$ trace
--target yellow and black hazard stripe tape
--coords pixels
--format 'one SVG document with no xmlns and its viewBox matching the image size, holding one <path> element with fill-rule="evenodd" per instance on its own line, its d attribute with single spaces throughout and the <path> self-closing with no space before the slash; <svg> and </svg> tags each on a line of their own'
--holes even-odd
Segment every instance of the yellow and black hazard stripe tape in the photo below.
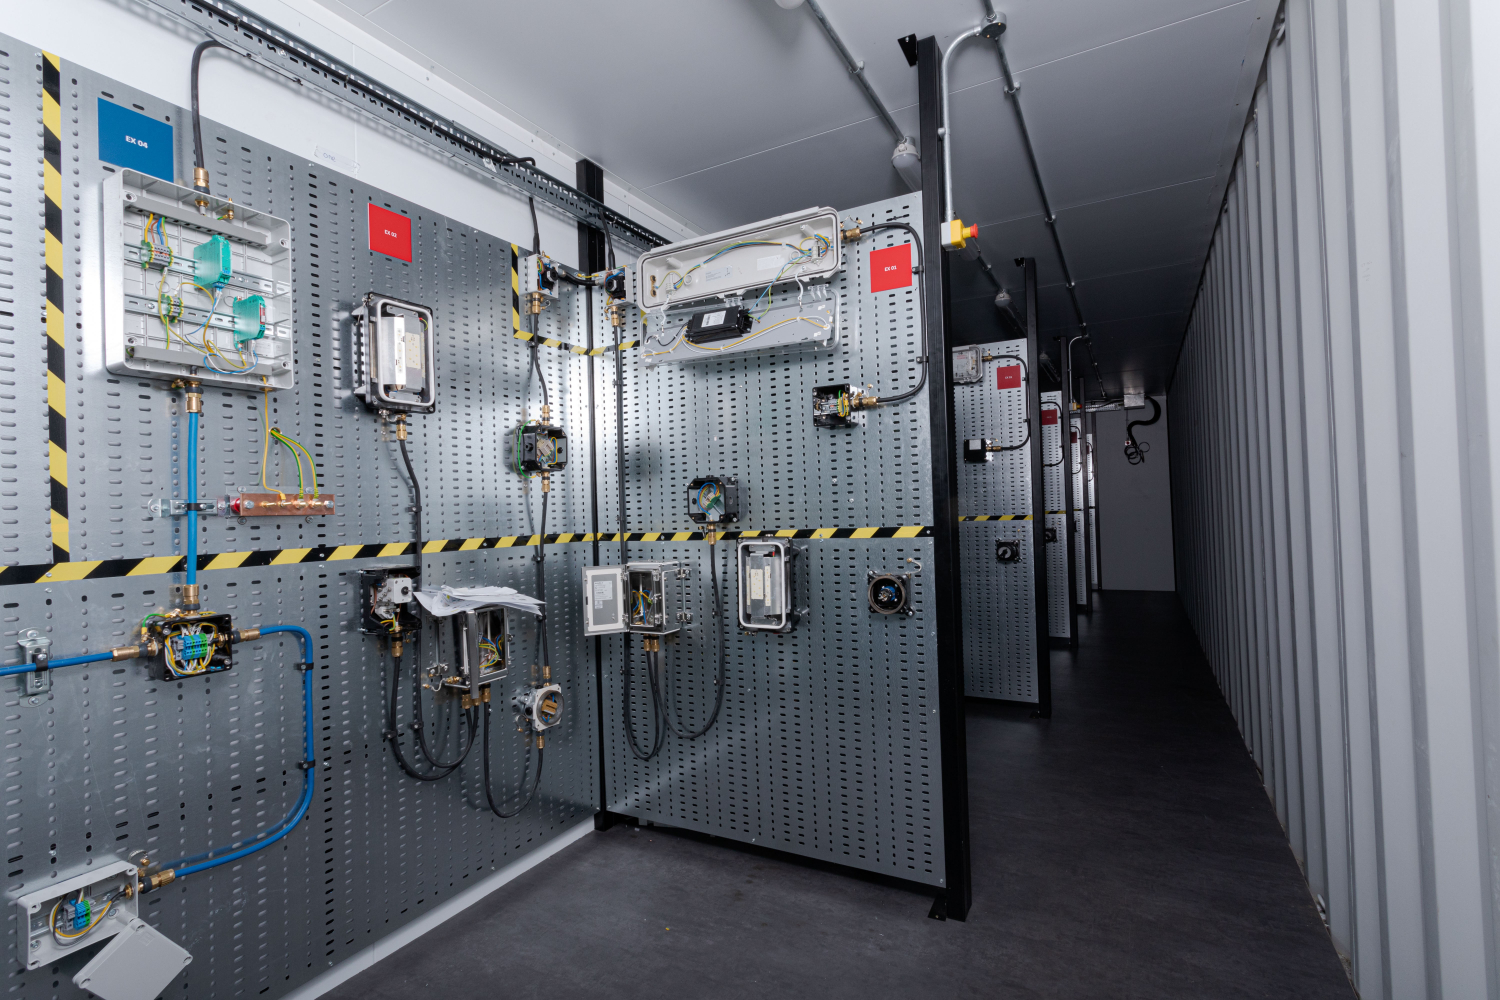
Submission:
<svg viewBox="0 0 1500 1000">
<path fill-rule="evenodd" d="M 513 336 L 516 340 L 531 341 L 533 336 L 528 330 L 522 330 L 520 316 L 520 284 L 519 261 L 522 257 L 519 246 L 511 243 Z M 617 345 L 612 344 L 591 349 L 554 338 L 540 338 L 539 343 L 550 348 L 558 349 L 580 356 L 601 356 L 615 349 Z M 622 341 L 617 347 L 621 350 L 627 350 L 639 345 L 639 340 Z"/>
<path fill-rule="evenodd" d="M 199 554 L 197 569 L 202 571 L 296 565 L 406 556 L 415 553 L 415 542 L 390 543 Z M 134 558 L 0 567 L 0 586 L 32 583 L 44 580 L 52 582 L 151 575 L 183 571 L 186 560 L 181 556 Z M 931 537 L 930 526 L 875 527 L 727 531 L 718 533 L 719 539 L 730 540 L 741 538 L 847 539 Z M 543 540 L 540 535 L 431 540 L 421 545 L 422 554 L 432 554 L 536 546 Z M 706 534 L 700 530 L 672 532 L 629 532 L 624 539 L 628 542 L 680 542 L 705 540 Z M 586 542 L 619 542 L 619 533 L 559 533 L 545 535 L 546 545 Z"/>
<path fill-rule="evenodd" d="M 50 517 L 54 562 L 66 562 L 70 557 L 70 530 L 68 492 L 68 467 L 64 290 L 64 273 L 61 153 L 60 61 L 58 56 L 44 52 L 42 60 L 43 160 L 45 215 L 45 324 L 47 356 L 47 386 L 50 490 Z"/>
<path fill-rule="evenodd" d="M 1010 515 L 979 515 L 961 516 L 959 521 L 1016 521 L 1031 520 L 1033 515 L 1008 514 Z"/>
</svg>

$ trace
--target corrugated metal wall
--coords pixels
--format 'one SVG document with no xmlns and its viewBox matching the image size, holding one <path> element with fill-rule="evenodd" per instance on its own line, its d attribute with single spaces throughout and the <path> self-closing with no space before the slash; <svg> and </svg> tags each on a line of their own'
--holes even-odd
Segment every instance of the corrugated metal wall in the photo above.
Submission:
<svg viewBox="0 0 1500 1000">
<path fill-rule="evenodd" d="M 1500 828 L 1500 627 L 1497 623 L 1497 462 L 1500 452 L 1500 74 L 1500 5 L 1490 0 L 1289 0 L 1271 46 L 1170 393 L 1178 589 L 1309 881 L 1363 998 L 1496 997 L 1496 843 Z"/>
</svg>

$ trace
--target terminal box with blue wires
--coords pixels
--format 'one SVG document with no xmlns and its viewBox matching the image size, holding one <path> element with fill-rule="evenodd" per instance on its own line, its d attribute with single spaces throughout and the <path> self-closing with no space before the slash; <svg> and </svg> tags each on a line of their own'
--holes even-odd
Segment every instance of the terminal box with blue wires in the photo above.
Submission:
<svg viewBox="0 0 1500 1000">
<path fill-rule="evenodd" d="M 291 232 L 289 222 L 237 203 L 125 168 L 108 176 L 104 183 L 105 366 L 114 374 L 170 380 L 189 379 L 220 386 L 283 389 L 294 385 Z"/>
</svg>

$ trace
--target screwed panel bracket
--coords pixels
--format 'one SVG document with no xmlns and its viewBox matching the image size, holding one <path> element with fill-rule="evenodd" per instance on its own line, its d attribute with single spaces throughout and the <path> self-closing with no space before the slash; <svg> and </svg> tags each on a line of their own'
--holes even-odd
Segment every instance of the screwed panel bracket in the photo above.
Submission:
<svg viewBox="0 0 1500 1000">
<path fill-rule="evenodd" d="M 26 657 L 26 663 L 35 665 L 36 669 L 23 675 L 24 681 L 24 693 L 29 696 L 42 695 L 50 692 L 52 684 L 50 671 L 48 665 L 50 658 L 49 650 L 52 640 L 37 629 L 32 628 L 21 631 L 18 641 Z"/>
</svg>

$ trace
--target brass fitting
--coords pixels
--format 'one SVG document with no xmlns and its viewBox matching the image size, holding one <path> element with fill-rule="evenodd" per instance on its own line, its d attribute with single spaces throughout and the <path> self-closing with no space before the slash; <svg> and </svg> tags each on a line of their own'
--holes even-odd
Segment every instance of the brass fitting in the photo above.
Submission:
<svg viewBox="0 0 1500 1000">
<path fill-rule="evenodd" d="M 200 585 L 196 584 L 184 585 L 182 591 L 182 606 L 184 610 L 194 611 L 198 610 L 200 605 L 199 596 L 199 589 Z"/>
<path fill-rule="evenodd" d="M 540 410 L 543 423 L 549 423 L 551 418 L 551 409 L 550 404 L 544 403 Z"/>
<path fill-rule="evenodd" d="M 249 628 L 236 631 L 237 641 L 242 642 L 252 641 L 261 638 L 261 632 L 259 628 Z"/>
<path fill-rule="evenodd" d="M 230 203 L 225 208 L 222 217 L 224 221 L 234 221 L 234 210 L 232 202 L 232 198 L 225 199 Z"/>
<path fill-rule="evenodd" d="M 623 304 L 617 303 L 608 306 L 607 313 L 611 326 L 617 329 L 625 325 L 626 319 Z"/>
<path fill-rule="evenodd" d="M 541 479 L 541 489 L 544 494 L 549 493 L 551 488 L 550 473 L 546 472 L 542 472 L 540 477 Z"/>
<path fill-rule="evenodd" d="M 390 644 L 391 657 L 398 658 L 402 656 L 404 647 L 403 642 L 399 637 L 392 637 Z"/>
<path fill-rule="evenodd" d="M 862 230 L 857 221 L 856 225 L 846 228 L 842 232 L 842 236 L 844 240 L 851 241 L 856 241 L 861 238 Z"/>
<path fill-rule="evenodd" d="M 643 635 L 643 650 L 647 652 L 655 652 L 659 651 L 660 645 L 660 641 L 659 637 L 650 635 Z"/>
<path fill-rule="evenodd" d="M 542 677 L 543 683 L 550 683 L 551 681 L 550 665 L 543 665 L 542 670 Z"/>
<path fill-rule="evenodd" d="M 397 414 L 397 425 L 396 434 L 398 442 L 407 440 L 407 432 L 406 417 L 405 413 Z"/>
<path fill-rule="evenodd" d="M 546 296 L 539 292 L 529 292 L 526 296 L 525 301 L 526 313 L 529 315 L 539 315 L 546 303 Z"/>
<path fill-rule="evenodd" d="M 482 689 L 481 694 L 477 697 L 472 697 L 468 694 L 464 694 L 461 699 L 461 706 L 465 710 L 487 703 L 491 701 L 491 688 L 487 686 Z"/>
<path fill-rule="evenodd" d="M 112 656 L 112 660 L 117 661 L 132 659 L 141 656 L 144 651 L 141 646 L 124 646 L 111 649 Z"/>
<path fill-rule="evenodd" d="M 708 543 L 711 546 L 715 545 L 717 540 L 717 532 L 713 527 L 709 527 L 705 532 L 705 536 Z"/>
<path fill-rule="evenodd" d="M 209 173 L 205 167 L 194 166 L 193 179 L 194 186 L 207 190 L 209 186 Z"/>
<path fill-rule="evenodd" d="M 164 871 L 153 874 L 146 879 L 146 886 L 142 891 L 149 891 L 157 889 L 169 884 L 175 880 L 175 870 L 169 869 Z"/>
<path fill-rule="evenodd" d="M 538 732 L 536 735 L 536 748 L 542 751 L 545 747 L 545 738 L 543 733 Z"/>
<path fill-rule="evenodd" d="M 201 384 L 195 380 L 176 380 L 171 383 L 172 388 L 181 388 L 185 389 L 186 413 L 202 413 L 202 405 Z"/>
</svg>

